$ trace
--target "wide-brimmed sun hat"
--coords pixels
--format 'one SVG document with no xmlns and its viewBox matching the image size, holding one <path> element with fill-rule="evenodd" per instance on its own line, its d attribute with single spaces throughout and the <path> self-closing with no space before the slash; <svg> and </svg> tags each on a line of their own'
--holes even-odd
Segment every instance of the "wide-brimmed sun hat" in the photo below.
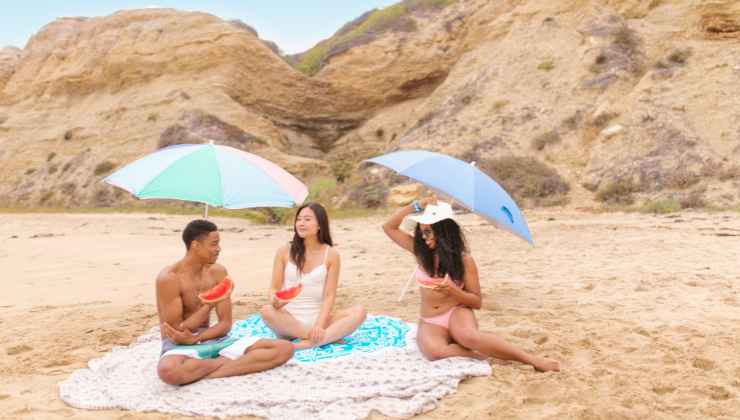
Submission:
<svg viewBox="0 0 740 420">
<path fill-rule="evenodd" d="M 454 219 L 454 212 L 450 204 L 442 201 L 438 201 L 437 204 L 430 204 L 426 206 L 422 214 L 408 216 L 409 219 L 418 223 L 430 225 L 446 219 Z"/>
</svg>

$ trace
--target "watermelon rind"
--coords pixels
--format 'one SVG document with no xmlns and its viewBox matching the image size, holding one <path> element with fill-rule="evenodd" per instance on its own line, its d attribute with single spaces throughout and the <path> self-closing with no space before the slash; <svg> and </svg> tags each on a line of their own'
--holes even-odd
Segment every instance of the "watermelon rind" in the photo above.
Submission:
<svg viewBox="0 0 740 420">
<path fill-rule="evenodd" d="M 221 301 L 225 299 L 230 295 L 233 290 L 234 284 L 232 280 L 227 277 L 222 281 L 228 281 L 229 287 L 224 293 L 219 296 L 212 298 L 205 298 L 204 296 L 208 295 L 213 288 L 199 294 L 198 296 L 201 301 L 205 303 L 216 303 Z M 219 286 L 222 283 L 218 283 L 214 288 Z"/>
</svg>

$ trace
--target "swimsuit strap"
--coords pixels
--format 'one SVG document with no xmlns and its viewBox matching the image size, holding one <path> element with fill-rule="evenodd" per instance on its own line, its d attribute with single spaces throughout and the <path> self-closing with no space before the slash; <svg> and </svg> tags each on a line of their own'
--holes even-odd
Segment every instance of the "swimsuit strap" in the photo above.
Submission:
<svg viewBox="0 0 740 420">
<path fill-rule="evenodd" d="M 327 248 L 325 252 L 323 263 L 324 266 L 326 266 L 326 262 L 328 257 L 328 253 L 331 247 L 332 246 L 327 245 Z"/>
</svg>

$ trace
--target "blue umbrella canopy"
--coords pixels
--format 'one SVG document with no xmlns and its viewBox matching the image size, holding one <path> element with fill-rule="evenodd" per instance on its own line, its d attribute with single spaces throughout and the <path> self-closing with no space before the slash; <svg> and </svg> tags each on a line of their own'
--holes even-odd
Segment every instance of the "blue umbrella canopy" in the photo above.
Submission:
<svg viewBox="0 0 740 420">
<path fill-rule="evenodd" d="M 471 211 L 485 218 L 501 228 L 508 231 L 534 245 L 526 220 L 521 211 L 509 194 L 493 179 L 473 165 L 447 155 L 421 150 L 405 150 L 387 154 L 366 160 L 366 162 L 378 164 L 393 170 L 399 174 L 414 179 L 437 191 L 453 198 Z"/>
</svg>

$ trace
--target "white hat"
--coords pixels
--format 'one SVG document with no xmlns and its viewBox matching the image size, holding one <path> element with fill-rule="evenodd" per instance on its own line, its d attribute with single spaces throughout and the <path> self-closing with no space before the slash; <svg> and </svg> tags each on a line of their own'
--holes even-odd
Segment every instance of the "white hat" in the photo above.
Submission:
<svg viewBox="0 0 740 420">
<path fill-rule="evenodd" d="M 430 225 L 446 219 L 452 219 L 454 215 L 454 212 L 450 204 L 439 200 L 436 205 L 432 204 L 427 205 L 422 214 L 410 216 L 408 218 L 418 223 Z"/>
</svg>

